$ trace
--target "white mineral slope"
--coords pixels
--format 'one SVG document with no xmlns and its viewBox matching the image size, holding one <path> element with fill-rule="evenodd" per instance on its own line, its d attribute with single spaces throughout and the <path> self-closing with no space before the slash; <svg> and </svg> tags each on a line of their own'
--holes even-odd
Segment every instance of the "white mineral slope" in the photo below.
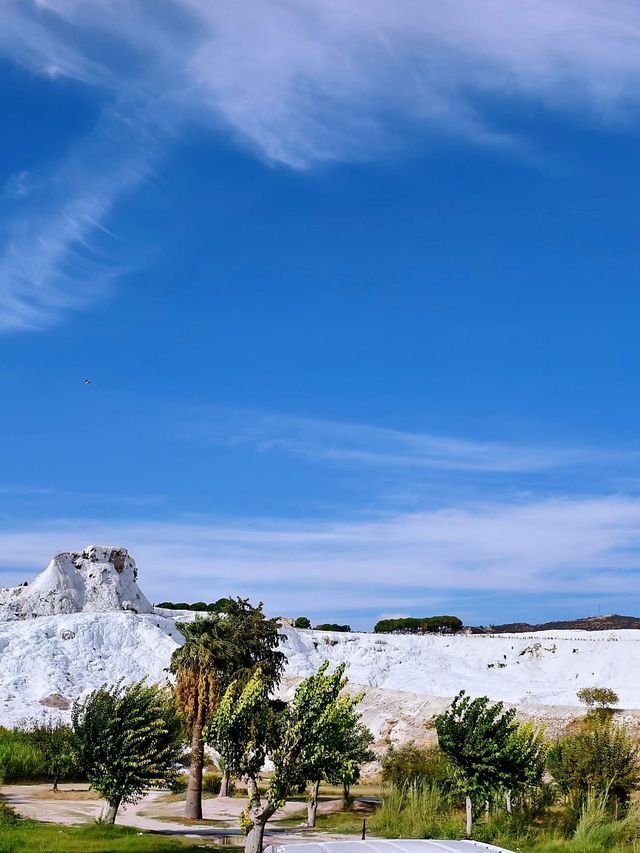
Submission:
<svg viewBox="0 0 640 853">
<path fill-rule="evenodd" d="M 485 695 L 511 703 L 577 706 L 576 691 L 585 686 L 605 685 L 617 691 L 623 708 L 640 708 L 640 630 L 588 632 L 584 631 L 564 631 L 521 634 L 438 636 L 387 635 L 302 631 L 285 627 L 288 660 L 287 675 L 307 676 L 327 658 L 333 666 L 346 662 L 346 672 L 351 682 L 360 685 L 437 697 L 451 697 L 462 689 L 473 695 Z"/>
<path fill-rule="evenodd" d="M 80 552 L 64 552 L 57 554 L 32 583 L 14 588 L 0 589 L 0 619 L 24 619 L 81 612 L 132 611 L 136 613 L 150 613 L 154 609 L 137 585 L 137 566 L 125 548 L 93 545 Z"/>
<path fill-rule="evenodd" d="M 516 705 L 524 716 L 564 724 L 580 712 L 576 694 L 581 687 L 599 685 L 614 688 L 629 719 L 640 723 L 640 631 L 562 631 L 530 634 L 458 636 L 405 636 L 302 631 L 283 625 L 283 649 L 288 659 L 282 691 L 289 696 L 300 679 L 316 671 L 327 658 L 332 669 L 344 662 L 352 690 L 367 690 L 362 706 L 366 720 L 381 743 L 386 738 L 399 741 L 424 734 L 424 725 L 460 690 Z M 31 585 L 0 591 L 0 725 L 9 725 L 49 716 L 68 719 L 72 703 L 103 684 L 128 683 L 144 677 L 154 682 L 166 681 L 171 654 L 183 640 L 176 623 L 195 614 L 154 609 L 138 587 L 136 564 L 125 549 L 92 545 L 83 551 L 58 554 Z"/>
<path fill-rule="evenodd" d="M 181 636 L 174 621 L 158 615 L 110 612 L 106 613 L 79 613 L 28 620 L 0 622 L 0 725 L 18 724 L 46 717 L 68 719 L 72 702 L 105 684 L 113 684 L 122 679 L 126 684 L 145 677 L 152 682 L 162 683 L 168 679 L 167 668 L 173 651 L 181 643 Z"/>
<path fill-rule="evenodd" d="M 283 692 L 289 696 L 300 679 L 316 671 L 323 660 L 328 659 L 332 668 L 344 662 L 353 690 L 366 689 L 364 704 L 365 720 L 379 739 L 403 740 L 424 733 L 423 725 L 462 688 L 472 695 L 486 695 L 522 707 L 526 716 L 565 723 L 580 712 L 575 693 L 582 686 L 607 685 L 618 691 L 624 709 L 640 709 L 640 632 L 559 632 L 552 634 L 455 637 L 352 634 L 298 631 L 285 625 L 283 649 L 288 657 Z M 174 620 L 160 613 L 139 614 L 123 611 L 102 613 L 87 612 L 0 622 L 0 724 L 8 725 L 49 716 L 68 719 L 70 703 L 105 683 L 130 682 L 145 677 L 154 682 L 165 682 L 172 652 L 183 639 Z"/>
</svg>

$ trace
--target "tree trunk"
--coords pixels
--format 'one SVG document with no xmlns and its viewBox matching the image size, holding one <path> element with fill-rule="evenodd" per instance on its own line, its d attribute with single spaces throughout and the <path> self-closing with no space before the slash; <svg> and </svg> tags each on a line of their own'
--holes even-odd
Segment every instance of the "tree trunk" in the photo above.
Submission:
<svg viewBox="0 0 640 853">
<path fill-rule="evenodd" d="M 52 791 L 54 792 L 58 792 L 59 773 L 55 772 L 53 780 L 53 784 Z"/>
<path fill-rule="evenodd" d="M 260 801 L 260 793 L 255 779 L 249 776 L 246 780 L 249 799 L 247 811 L 250 822 L 250 826 L 245 844 L 245 853 L 262 853 L 265 828 L 268 821 L 277 810 L 268 802 L 263 806 Z"/>
<path fill-rule="evenodd" d="M 512 793 L 510 788 L 506 793 L 506 809 L 509 814 L 513 813 L 512 812 Z"/>
<path fill-rule="evenodd" d="M 102 819 L 105 823 L 114 824 L 116 816 L 121 800 L 119 797 L 114 799 L 110 799 L 107 801 L 107 805 L 103 811 Z"/>
<path fill-rule="evenodd" d="M 307 805 L 307 827 L 313 828 L 316 824 L 316 820 L 318 803 L 318 796 L 320 784 L 320 780 L 316 780 L 312 784 L 309 801 Z"/>
<path fill-rule="evenodd" d="M 468 794 L 465 798 L 466 816 L 466 836 L 469 837 L 471 836 L 473 821 L 473 811 L 471 798 Z"/>
<path fill-rule="evenodd" d="M 348 782 L 343 782 L 343 808 L 348 809 L 351 803 L 350 786 Z"/>
<path fill-rule="evenodd" d="M 222 773 L 220 790 L 218 797 L 221 798 L 225 798 L 229 796 L 229 785 L 230 779 L 228 770 L 225 768 Z"/>
<path fill-rule="evenodd" d="M 198 708 L 192 732 L 190 772 L 185 804 L 184 818 L 198 820 L 202 819 L 202 779 L 204 759 L 204 742 L 203 738 L 204 714 L 202 710 Z"/>
<path fill-rule="evenodd" d="M 254 823 L 247 836 L 244 849 L 245 853 L 262 853 L 265 827 L 266 821 Z"/>
</svg>

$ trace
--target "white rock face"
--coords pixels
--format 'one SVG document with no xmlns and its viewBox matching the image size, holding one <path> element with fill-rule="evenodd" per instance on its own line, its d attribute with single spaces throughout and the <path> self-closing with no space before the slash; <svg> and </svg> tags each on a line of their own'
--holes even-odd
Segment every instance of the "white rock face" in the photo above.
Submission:
<svg viewBox="0 0 640 853">
<path fill-rule="evenodd" d="M 460 689 L 516 705 L 524 718 L 546 721 L 554 733 L 582 712 L 575 693 L 584 686 L 607 686 L 619 693 L 624 720 L 635 726 L 640 724 L 640 681 L 633 675 L 640 670 L 640 631 L 561 631 L 529 634 L 461 636 L 406 636 L 300 631 L 283 624 L 284 641 L 281 647 L 288 659 L 281 695 L 290 696 L 301 679 L 315 672 L 326 658 L 332 669 L 344 661 L 352 690 L 366 690 L 361 709 L 380 746 L 386 742 L 433 737 L 424 727 Z M 0 591 L 0 725 L 13 725 L 44 717 L 69 719 L 71 703 L 104 684 L 127 683 L 146 677 L 152 682 L 165 682 L 172 652 L 183 642 L 176 623 L 194 617 L 193 613 L 154 609 L 138 587 L 136 565 L 125 549 L 93 546 L 78 553 L 59 553 L 30 586 Z"/>
<path fill-rule="evenodd" d="M 0 620 L 32 618 L 86 612 L 131 611 L 135 613 L 150 613 L 154 609 L 137 585 L 137 570 L 135 562 L 125 548 L 93 545 L 80 552 L 63 552 L 56 555 L 45 570 L 29 585 L 0 590 Z"/>
<path fill-rule="evenodd" d="M 173 651 L 181 642 L 181 635 L 173 620 L 150 614 L 139 615 L 124 611 L 104 613 L 79 613 L 0 623 L 0 724 L 17 724 L 36 719 L 51 718 L 68 720 L 72 703 L 105 684 L 114 684 L 120 679 L 130 683 L 145 677 L 151 682 L 162 683 L 168 679 L 167 668 Z"/>
</svg>

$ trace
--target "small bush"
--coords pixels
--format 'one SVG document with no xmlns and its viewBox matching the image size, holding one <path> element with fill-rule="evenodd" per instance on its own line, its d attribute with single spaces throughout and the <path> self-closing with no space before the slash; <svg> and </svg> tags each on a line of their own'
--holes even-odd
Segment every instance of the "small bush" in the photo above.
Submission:
<svg viewBox="0 0 640 853">
<path fill-rule="evenodd" d="M 382 780 L 401 789 L 408 785 L 419 784 L 434 784 L 445 790 L 449 790 L 453 779 L 453 769 L 448 759 L 437 746 L 421 747 L 410 741 L 398 747 L 390 746 L 382 759 Z"/>
<path fill-rule="evenodd" d="M 11 806 L 7 805 L 6 803 L 0 802 L 0 827 L 6 827 L 14 825 L 18 823 L 19 817 Z"/>
<path fill-rule="evenodd" d="M 616 803 L 626 803 L 640 780 L 639 751 L 638 744 L 630 738 L 625 728 L 606 721 L 602 723 L 594 725 L 577 734 L 562 738 L 550 747 L 547 762 L 548 768 L 562 792 L 570 798 L 573 808 L 579 811 L 590 791 L 604 795 L 612 808 Z"/>
<path fill-rule="evenodd" d="M 315 626 L 315 630 L 323 631 L 346 632 L 351 632 L 351 627 L 348 625 L 342 625 L 335 623 L 323 623 Z"/>
<path fill-rule="evenodd" d="M 307 617 L 301 616 L 294 621 L 294 627 L 300 629 L 307 629 L 311 628 L 311 621 Z"/>
<path fill-rule="evenodd" d="M 181 774 L 174 777 L 170 782 L 169 786 L 169 790 L 174 794 L 181 794 L 186 792 L 188 785 L 188 781 L 189 777 L 185 774 Z"/>
<path fill-rule="evenodd" d="M 203 777 L 202 788 L 203 794 L 216 795 L 220 792 L 221 784 L 221 776 L 214 773 L 206 773 Z"/>
</svg>

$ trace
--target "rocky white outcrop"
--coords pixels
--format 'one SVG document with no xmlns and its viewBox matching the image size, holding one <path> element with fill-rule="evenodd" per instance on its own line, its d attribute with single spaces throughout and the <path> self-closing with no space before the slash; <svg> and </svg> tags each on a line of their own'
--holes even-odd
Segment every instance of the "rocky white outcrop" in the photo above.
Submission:
<svg viewBox="0 0 640 853">
<path fill-rule="evenodd" d="M 425 728 L 460 689 L 515 704 L 524 717 L 546 722 L 553 734 L 583 712 L 575 694 L 580 687 L 600 685 L 613 688 L 621 697 L 622 719 L 638 727 L 640 724 L 640 682 L 632 675 L 640 669 L 640 630 L 569 631 L 470 636 L 346 634 L 296 629 L 284 623 L 282 648 L 288 659 L 281 695 L 290 697 L 300 679 L 312 673 L 328 658 L 331 669 L 344 662 L 352 690 L 367 692 L 360 708 L 379 745 L 432 736 L 432 729 Z M 177 623 L 194 617 L 193 613 L 154 609 L 138 587 L 136 564 L 124 548 L 92 546 L 78 553 L 60 553 L 30 585 L 0 592 L 0 725 L 18 724 L 41 718 L 68 719 L 72 703 L 103 684 L 128 683 L 145 677 L 154 682 L 166 681 L 171 655 L 183 639 Z"/>
<path fill-rule="evenodd" d="M 151 613 L 153 608 L 138 586 L 136 564 L 125 548 L 93 545 L 79 552 L 62 552 L 53 557 L 48 566 L 31 584 L 0 590 L 0 620 L 26 619 L 84 612 L 131 611 L 135 613 Z"/>
</svg>

